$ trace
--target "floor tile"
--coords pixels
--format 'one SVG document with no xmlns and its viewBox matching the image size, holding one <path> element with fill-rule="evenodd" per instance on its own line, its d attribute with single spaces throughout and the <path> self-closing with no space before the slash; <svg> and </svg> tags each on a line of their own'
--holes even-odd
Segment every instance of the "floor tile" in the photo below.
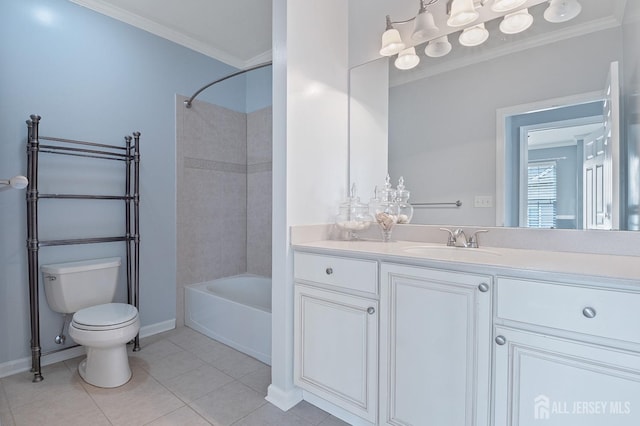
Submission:
<svg viewBox="0 0 640 426">
<path fill-rule="evenodd" d="M 215 366 L 218 361 L 232 354 L 238 353 L 238 351 L 228 346 L 214 340 L 210 340 L 207 344 L 204 344 L 197 348 L 193 353 L 201 359 L 206 362 Z"/>
<path fill-rule="evenodd" d="M 183 352 L 184 350 L 169 340 L 163 340 L 143 345 L 141 342 L 141 350 L 137 352 L 133 352 L 131 347 L 128 351 L 130 358 L 139 358 L 149 362 L 159 360 L 175 353 Z"/>
<path fill-rule="evenodd" d="M 313 426 L 312 424 L 289 412 L 285 412 L 270 404 L 265 404 L 245 417 L 233 424 L 233 426 Z"/>
<path fill-rule="evenodd" d="M 235 380 L 234 379 L 220 371 L 209 365 L 203 365 L 203 366 L 172 378 L 159 381 L 182 400 L 187 403 L 191 402 Z"/>
<path fill-rule="evenodd" d="M 107 426 L 111 424 L 87 393 L 72 389 L 64 392 L 53 392 L 42 395 L 37 399 L 28 404 L 22 405 L 12 410 L 16 426 L 43 425 L 51 426 L 88 425 L 96 426 L 103 425 Z"/>
<path fill-rule="evenodd" d="M 121 387 L 110 389 L 98 388 L 85 383 L 83 385 L 91 397 L 113 425 L 124 425 L 129 426 L 145 424 L 161 417 L 183 406 L 185 404 L 142 369 L 134 369 L 131 381 Z"/>
<path fill-rule="evenodd" d="M 14 422 L 13 417 L 10 410 L 8 401 L 1 381 L 0 382 L 0 426 L 14 426 Z"/>
<path fill-rule="evenodd" d="M 302 401 L 288 411 L 291 412 L 301 418 L 309 422 L 314 425 L 317 425 L 329 417 L 329 414 L 323 410 L 305 401 Z"/>
<path fill-rule="evenodd" d="M 32 401 L 41 399 L 43 396 L 63 392 L 74 389 L 78 390 L 82 390 L 81 381 L 76 372 L 72 372 L 62 363 L 57 363 L 52 365 L 43 367 L 42 372 L 44 380 L 37 383 L 32 383 L 33 373 L 29 372 L 25 372 L 21 373 L 1 379 L 9 406 L 12 410 L 18 407 L 32 402 Z"/>
<path fill-rule="evenodd" d="M 112 389 L 97 388 L 84 382 L 78 375 L 77 366 L 85 356 L 78 357 L 43 368 L 44 382 L 32 383 L 33 374 L 27 372 L 0 379 L 0 426 L 62 425 L 67 426 L 103 425 L 202 426 L 210 425 L 225 426 L 231 425 L 238 426 L 339 426 L 347 424 L 304 401 L 287 412 L 282 411 L 264 400 L 271 378 L 271 367 L 232 348 L 185 327 L 146 338 L 141 341 L 142 350 L 134 353 L 129 349 L 129 360 L 133 373 L 131 381 L 120 387 Z"/>
<path fill-rule="evenodd" d="M 183 327 L 178 330 L 172 334 L 167 337 L 167 339 L 184 349 L 189 350 L 194 348 L 198 348 L 202 345 L 212 341 L 208 337 L 202 334 L 187 327 Z"/>
<path fill-rule="evenodd" d="M 169 379 L 191 371 L 206 364 L 200 359 L 193 354 L 182 349 L 181 352 L 172 354 L 160 359 L 149 361 L 147 371 L 151 375 L 158 380 Z"/>
<path fill-rule="evenodd" d="M 208 426 L 211 424 L 189 407 L 185 406 L 147 424 L 149 426 Z"/>
<path fill-rule="evenodd" d="M 325 420 L 321 422 L 318 426 L 351 426 L 347 423 L 333 416 L 328 416 Z"/>
<path fill-rule="evenodd" d="M 191 407 L 208 421 L 217 426 L 228 426 L 245 417 L 253 411 L 266 403 L 264 399 L 260 394 L 243 384 L 236 381 L 234 381 L 212 392 L 190 404 Z"/>
<path fill-rule="evenodd" d="M 265 366 L 263 363 L 249 356 L 234 350 L 225 354 L 217 360 L 210 362 L 211 365 L 229 375 L 235 378 L 240 378 Z"/>
<path fill-rule="evenodd" d="M 262 395 L 265 396 L 267 395 L 267 389 L 271 382 L 271 369 L 269 365 L 262 364 L 258 369 L 243 376 L 238 380 L 242 383 L 248 386 Z"/>
</svg>

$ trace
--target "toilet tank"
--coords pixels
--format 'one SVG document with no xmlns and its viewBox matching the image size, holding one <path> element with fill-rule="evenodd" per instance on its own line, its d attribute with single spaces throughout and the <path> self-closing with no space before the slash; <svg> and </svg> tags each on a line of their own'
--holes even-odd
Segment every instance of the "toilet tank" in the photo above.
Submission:
<svg viewBox="0 0 640 426">
<path fill-rule="evenodd" d="M 120 257 L 114 257 L 45 265 L 40 266 L 43 276 L 43 284 L 48 304 L 53 311 L 64 313 L 72 313 L 87 307 L 112 302 L 117 288 L 118 272 L 121 261 Z"/>
</svg>

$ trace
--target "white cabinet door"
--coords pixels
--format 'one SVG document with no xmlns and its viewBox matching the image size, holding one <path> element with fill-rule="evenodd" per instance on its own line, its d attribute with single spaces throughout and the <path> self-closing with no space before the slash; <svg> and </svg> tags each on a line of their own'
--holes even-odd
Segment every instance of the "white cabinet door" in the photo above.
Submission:
<svg viewBox="0 0 640 426">
<path fill-rule="evenodd" d="M 380 423 L 386 425 L 441 426 L 486 426 L 489 420 L 491 328 L 491 279 L 486 276 L 388 264 L 383 264 L 381 270 L 380 400 Z"/>
<path fill-rule="evenodd" d="M 294 381 L 296 385 L 342 408 L 375 424 L 377 414 L 378 304 L 375 300 L 317 288 L 296 284 L 294 292 L 295 296 L 294 309 Z"/>
<path fill-rule="evenodd" d="M 640 356 L 633 353 L 502 327 L 496 327 L 495 348 L 495 426 L 602 426 L 631 426 L 640 425 Z"/>
</svg>

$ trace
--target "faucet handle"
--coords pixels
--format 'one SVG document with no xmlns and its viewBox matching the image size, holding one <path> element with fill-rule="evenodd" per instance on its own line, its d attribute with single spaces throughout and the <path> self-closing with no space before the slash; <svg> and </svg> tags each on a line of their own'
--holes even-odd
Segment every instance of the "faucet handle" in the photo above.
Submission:
<svg viewBox="0 0 640 426">
<path fill-rule="evenodd" d="M 456 240 L 454 235 L 454 231 L 451 230 L 447 228 L 439 228 L 440 230 L 448 232 L 449 234 L 447 242 L 447 246 L 455 246 L 455 244 Z"/>
<path fill-rule="evenodd" d="M 470 248 L 477 248 L 479 247 L 477 234 L 482 233 L 486 233 L 489 231 L 484 229 L 483 229 L 475 231 L 469 238 L 468 244 Z"/>
</svg>

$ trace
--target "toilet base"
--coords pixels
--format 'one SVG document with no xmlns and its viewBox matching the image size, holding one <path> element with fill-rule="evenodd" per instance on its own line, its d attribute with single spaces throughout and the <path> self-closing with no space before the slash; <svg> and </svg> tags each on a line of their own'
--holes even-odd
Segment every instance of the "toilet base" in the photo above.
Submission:
<svg viewBox="0 0 640 426">
<path fill-rule="evenodd" d="M 128 360 L 126 345 L 123 344 L 115 347 L 107 348 L 103 348 L 87 347 L 87 358 L 82 361 L 78 367 L 79 374 L 84 381 L 92 385 L 103 388 L 113 388 L 121 386 L 125 384 L 131 379 L 132 375 Z"/>
</svg>

